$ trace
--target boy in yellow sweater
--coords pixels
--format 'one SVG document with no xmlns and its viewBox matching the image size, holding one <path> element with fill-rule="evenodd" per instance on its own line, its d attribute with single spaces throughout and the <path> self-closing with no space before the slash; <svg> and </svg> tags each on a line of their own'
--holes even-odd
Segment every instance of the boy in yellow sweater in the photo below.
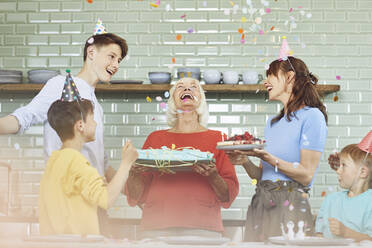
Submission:
<svg viewBox="0 0 372 248">
<path fill-rule="evenodd" d="M 53 152 L 48 161 L 41 181 L 39 201 L 39 213 L 40 231 L 41 235 L 64 234 L 100 234 L 97 212 L 98 206 L 104 209 L 111 207 L 119 195 L 127 179 L 130 168 L 138 156 L 136 148 L 128 141 L 122 149 L 122 160 L 120 167 L 110 183 L 106 184 L 105 180 L 80 152 L 84 143 L 94 141 L 95 137 L 96 124 L 93 113 L 93 106 L 91 101 L 81 99 L 72 79 L 68 75 L 61 99 L 54 102 L 48 112 L 48 120 L 52 128 L 56 131 L 63 143 L 61 149 Z"/>
</svg>

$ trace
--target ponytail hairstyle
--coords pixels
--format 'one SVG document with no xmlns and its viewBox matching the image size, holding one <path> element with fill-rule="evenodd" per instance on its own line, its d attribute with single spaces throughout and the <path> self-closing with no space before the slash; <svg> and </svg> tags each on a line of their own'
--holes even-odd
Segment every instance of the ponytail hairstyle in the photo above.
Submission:
<svg viewBox="0 0 372 248">
<path fill-rule="evenodd" d="M 290 71 L 293 71 L 295 74 L 295 80 L 293 85 L 292 92 L 286 107 L 287 107 L 286 119 L 290 122 L 292 117 L 296 117 L 294 112 L 298 110 L 304 103 L 306 107 L 307 106 L 317 108 L 323 113 L 326 122 L 327 124 L 328 119 L 325 107 L 321 100 L 316 88 L 316 85 L 319 79 L 309 71 L 305 63 L 301 60 L 294 57 L 290 56 L 285 60 L 276 60 L 271 63 L 268 70 L 266 72 L 266 76 L 273 75 L 278 78 L 280 72 L 285 74 Z M 285 115 L 284 108 L 283 108 L 278 115 L 271 120 L 271 125 L 275 124 L 278 121 Z"/>
</svg>

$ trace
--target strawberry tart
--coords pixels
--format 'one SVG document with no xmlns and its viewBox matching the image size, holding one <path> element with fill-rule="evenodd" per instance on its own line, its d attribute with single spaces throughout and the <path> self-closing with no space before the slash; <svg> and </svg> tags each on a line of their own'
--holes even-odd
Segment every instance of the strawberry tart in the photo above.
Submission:
<svg viewBox="0 0 372 248">
<path fill-rule="evenodd" d="M 240 150 L 238 149 L 247 150 L 257 148 L 263 148 L 265 143 L 265 141 L 255 137 L 248 132 L 243 133 L 245 134 L 239 135 L 233 135 L 235 136 L 229 138 L 225 141 L 218 142 L 217 145 L 217 149 L 226 150 Z"/>
</svg>

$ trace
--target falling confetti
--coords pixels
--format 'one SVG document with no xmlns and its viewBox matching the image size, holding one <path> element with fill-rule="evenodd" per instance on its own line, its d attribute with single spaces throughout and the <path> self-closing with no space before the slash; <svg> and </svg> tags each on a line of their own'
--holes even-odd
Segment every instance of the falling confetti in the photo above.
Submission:
<svg viewBox="0 0 372 248">
<path fill-rule="evenodd" d="M 169 98 L 170 94 L 169 95 L 169 91 L 165 91 L 167 92 L 164 92 L 164 96 L 165 98 Z"/>
<path fill-rule="evenodd" d="M 341 76 L 337 75 L 336 78 L 336 80 L 341 80 Z"/>
<path fill-rule="evenodd" d="M 156 96 L 156 101 L 160 102 L 161 100 L 162 102 L 162 97 L 160 96 Z"/>
<path fill-rule="evenodd" d="M 154 3 L 150 3 L 151 6 L 155 8 L 159 7 L 158 6 L 158 5 Z"/>
<path fill-rule="evenodd" d="M 273 25 L 270 29 L 270 31 L 273 31 L 275 28 Z"/>
<path fill-rule="evenodd" d="M 293 8 L 291 8 L 290 7 L 289 12 L 292 12 L 293 10 Z"/>
<path fill-rule="evenodd" d="M 172 144 L 171 148 L 173 151 L 176 147 L 176 145 L 174 144 Z"/>
<path fill-rule="evenodd" d="M 256 185 L 257 183 L 257 179 L 252 179 L 251 183 L 252 185 Z"/>
<path fill-rule="evenodd" d="M 245 23 L 247 21 L 246 17 L 242 17 L 241 20 L 242 23 Z"/>
<path fill-rule="evenodd" d="M 179 33 L 176 37 L 177 40 L 181 40 L 182 39 L 182 35 L 180 34 Z"/>
<path fill-rule="evenodd" d="M 175 64 L 175 58 L 173 56 L 172 61 L 172 63 Z"/>
<path fill-rule="evenodd" d="M 187 16 L 186 15 L 186 14 L 183 15 L 179 17 L 182 19 L 183 19 Z"/>
<path fill-rule="evenodd" d="M 160 104 L 160 108 L 163 110 L 166 110 L 167 108 L 167 104 L 165 102 L 161 102 Z"/>
<path fill-rule="evenodd" d="M 15 143 L 14 146 L 15 149 L 18 150 L 20 149 L 20 145 L 17 143 Z"/>
<path fill-rule="evenodd" d="M 289 205 L 289 201 L 287 200 L 285 200 L 283 204 L 283 206 L 288 206 Z"/>
<path fill-rule="evenodd" d="M 257 17 L 255 20 L 255 23 L 259 25 L 260 24 L 262 23 L 262 18 L 261 17 Z"/>
<path fill-rule="evenodd" d="M 152 121 L 156 120 L 155 119 L 155 117 L 152 117 Z"/>
<path fill-rule="evenodd" d="M 289 210 L 291 211 L 295 208 L 294 207 L 291 203 L 289 206 Z"/>
<path fill-rule="evenodd" d="M 321 194 L 321 197 L 325 197 L 326 196 L 326 192 L 324 190 Z"/>
<path fill-rule="evenodd" d="M 193 33 L 194 31 L 194 29 L 192 28 L 190 28 L 186 31 L 189 33 Z"/>
<path fill-rule="evenodd" d="M 270 8 L 266 8 L 265 11 L 266 13 L 270 13 L 271 11 L 271 9 Z"/>
<path fill-rule="evenodd" d="M 339 100 L 338 96 L 336 95 L 333 97 L 333 101 L 336 102 Z"/>
<path fill-rule="evenodd" d="M 93 3 L 93 0 L 87 0 L 88 3 Z"/>
<path fill-rule="evenodd" d="M 265 33 L 264 30 L 259 30 L 259 35 L 263 35 Z"/>
<path fill-rule="evenodd" d="M 241 35 L 244 31 L 242 28 L 239 28 L 238 31 Z"/>
<path fill-rule="evenodd" d="M 245 40 L 243 39 L 241 39 L 240 42 L 241 44 L 245 44 Z"/>
<path fill-rule="evenodd" d="M 271 206 L 275 206 L 275 202 L 274 204 L 273 200 L 271 200 L 269 201 Z"/>
<path fill-rule="evenodd" d="M 231 6 L 234 6 L 236 4 L 234 2 L 230 0 L 231 1 L 229 1 Z"/>
<path fill-rule="evenodd" d="M 152 99 L 148 96 L 147 95 L 146 100 L 147 102 L 151 103 L 152 101 Z"/>
</svg>

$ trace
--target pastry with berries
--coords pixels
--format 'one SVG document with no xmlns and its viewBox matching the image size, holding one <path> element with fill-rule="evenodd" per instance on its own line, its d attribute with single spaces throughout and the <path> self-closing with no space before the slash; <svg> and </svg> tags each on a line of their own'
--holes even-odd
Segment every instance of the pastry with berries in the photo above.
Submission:
<svg viewBox="0 0 372 248">
<path fill-rule="evenodd" d="M 221 147 L 222 146 L 228 146 L 247 145 L 258 145 L 263 146 L 265 142 L 265 141 L 255 137 L 251 134 L 248 132 L 243 133 L 245 134 L 238 135 L 234 135 L 234 136 L 229 138 L 225 141 L 218 142 L 217 144 L 217 148 Z"/>
</svg>

